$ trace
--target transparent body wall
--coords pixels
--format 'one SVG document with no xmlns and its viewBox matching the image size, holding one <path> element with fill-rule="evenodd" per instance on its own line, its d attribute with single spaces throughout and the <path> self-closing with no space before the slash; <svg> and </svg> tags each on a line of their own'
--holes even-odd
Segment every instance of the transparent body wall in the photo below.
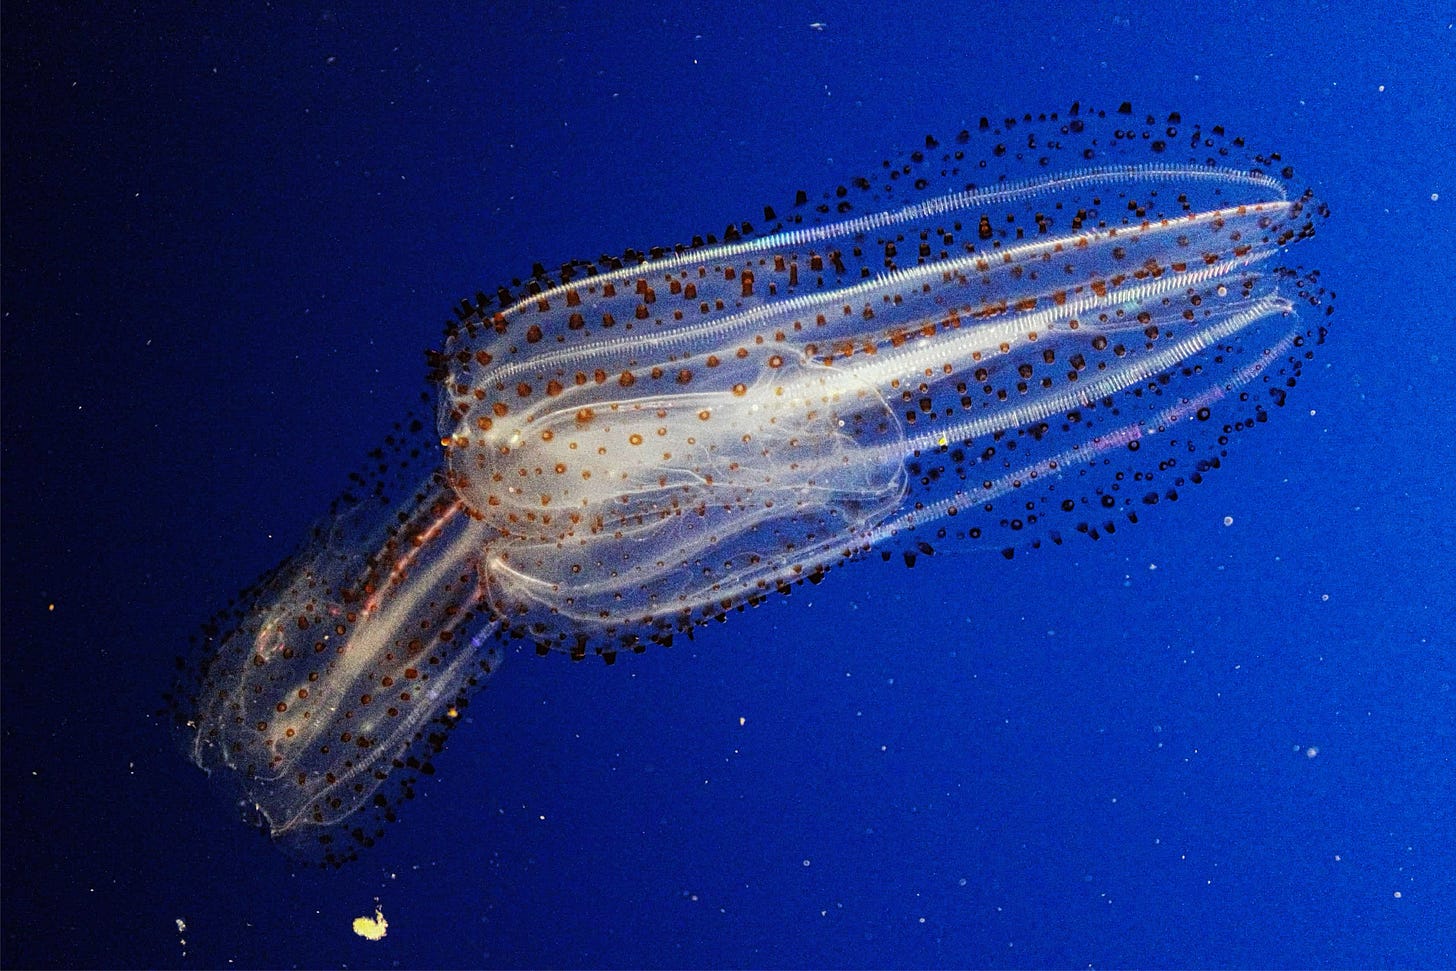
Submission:
<svg viewBox="0 0 1456 971">
<path fill-rule="evenodd" d="M 432 364 L 438 428 L 399 427 L 301 550 L 210 624 L 177 702 L 193 761 L 236 786 L 241 805 L 273 832 L 336 863 L 371 841 L 439 749 L 460 708 L 514 642 L 612 661 L 872 553 L 913 559 L 953 545 L 1001 554 L 1112 533 L 1222 465 L 1231 441 L 1281 408 L 1322 335 L 1329 302 L 1314 273 L 1280 264 L 1285 249 L 1311 236 L 1326 213 L 1275 155 L 1251 155 L 1240 140 L 1166 116 L 1074 109 L 1060 114 L 1010 119 L 937 143 L 785 211 L 680 245 L 569 264 L 461 305 Z M 958 560 L 956 568 L 994 569 L 994 558 Z"/>
</svg>

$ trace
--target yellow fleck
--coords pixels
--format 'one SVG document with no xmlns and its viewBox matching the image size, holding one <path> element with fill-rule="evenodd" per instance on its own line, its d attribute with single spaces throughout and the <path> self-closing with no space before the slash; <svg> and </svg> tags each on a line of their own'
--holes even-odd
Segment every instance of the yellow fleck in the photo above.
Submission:
<svg viewBox="0 0 1456 971">
<path fill-rule="evenodd" d="M 386 936 L 388 924 L 382 912 L 382 908 L 376 904 L 374 917 L 362 916 L 354 919 L 352 927 L 355 934 L 369 940 L 380 940 Z"/>
</svg>

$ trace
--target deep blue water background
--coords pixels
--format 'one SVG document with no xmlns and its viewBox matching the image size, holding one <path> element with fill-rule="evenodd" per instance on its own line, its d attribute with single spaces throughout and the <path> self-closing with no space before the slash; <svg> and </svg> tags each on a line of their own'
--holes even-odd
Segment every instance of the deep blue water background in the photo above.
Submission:
<svg viewBox="0 0 1456 971">
<path fill-rule="evenodd" d="M 1333 3 L 1039 4 L 535 4 L 402 15 L 394 6 L 5 3 L 3 18 L 3 950 L 5 966 L 1447 966 L 1456 964 L 1456 685 L 1452 266 L 1456 264 L 1456 31 L 1449 5 Z M 1062 108 L 1074 100 L 1180 112 L 1282 150 L 1336 212 L 1299 260 L 1321 266 L 1339 301 L 1330 341 L 1278 421 L 1243 439 L 1222 474 L 1114 539 L 1006 561 L 965 554 L 905 568 L 870 563 L 616 667 L 512 655 L 386 842 L 342 872 L 302 869 L 241 824 L 175 748 L 156 709 L 190 633 L 235 590 L 287 553 L 422 383 L 423 360 L 455 298 L 567 258 L 684 239 L 868 169 L 883 156 L 991 115 Z M 363 942 L 348 927 L 379 900 L 391 926 L 384 942 Z"/>
</svg>

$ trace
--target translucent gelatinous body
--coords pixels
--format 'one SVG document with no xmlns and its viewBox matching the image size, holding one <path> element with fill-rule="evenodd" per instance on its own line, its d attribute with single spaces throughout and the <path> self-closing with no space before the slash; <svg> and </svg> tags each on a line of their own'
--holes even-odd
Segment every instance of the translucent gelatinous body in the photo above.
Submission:
<svg viewBox="0 0 1456 971">
<path fill-rule="evenodd" d="M 1074 110 L 1063 115 L 1008 120 L 927 148 L 796 208 L 758 232 L 743 224 L 688 244 L 576 263 L 462 305 L 432 368 L 439 385 L 439 461 L 423 458 L 424 482 L 392 516 L 349 502 L 305 550 L 262 584 L 211 638 L 195 701 L 194 760 L 233 771 L 274 831 L 332 825 L 371 800 L 388 812 L 391 799 L 376 791 L 395 768 L 419 766 L 443 736 L 429 728 L 495 666 L 498 637 L 613 659 L 877 549 L 914 558 L 950 543 L 1002 552 L 1107 534 L 1220 465 L 1231 438 L 1280 407 L 1324 329 L 1295 312 L 1323 301 L 1316 274 L 1278 266 L 1283 249 L 1312 235 L 1324 207 L 1288 186 L 1292 172 L 1216 130 L 1184 126 L 1180 118 Z"/>
</svg>

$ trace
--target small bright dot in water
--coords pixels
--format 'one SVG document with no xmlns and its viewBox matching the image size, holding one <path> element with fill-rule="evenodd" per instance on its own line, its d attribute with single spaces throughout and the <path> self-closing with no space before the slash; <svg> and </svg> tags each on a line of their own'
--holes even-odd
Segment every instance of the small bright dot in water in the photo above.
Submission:
<svg viewBox="0 0 1456 971">
<path fill-rule="evenodd" d="M 1305 751 L 1306 758 L 1313 759 L 1320 753 L 1318 747 L 1314 746 L 1310 746 Z"/>
<path fill-rule="evenodd" d="M 1229 516 L 1225 516 L 1222 521 L 1224 526 L 1227 527 L 1232 525 L 1234 521 L 1233 517 Z"/>
<path fill-rule="evenodd" d="M 809 867 L 811 864 L 811 860 L 806 858 L 802 862 L 803 867 Z"/>
</svg>

